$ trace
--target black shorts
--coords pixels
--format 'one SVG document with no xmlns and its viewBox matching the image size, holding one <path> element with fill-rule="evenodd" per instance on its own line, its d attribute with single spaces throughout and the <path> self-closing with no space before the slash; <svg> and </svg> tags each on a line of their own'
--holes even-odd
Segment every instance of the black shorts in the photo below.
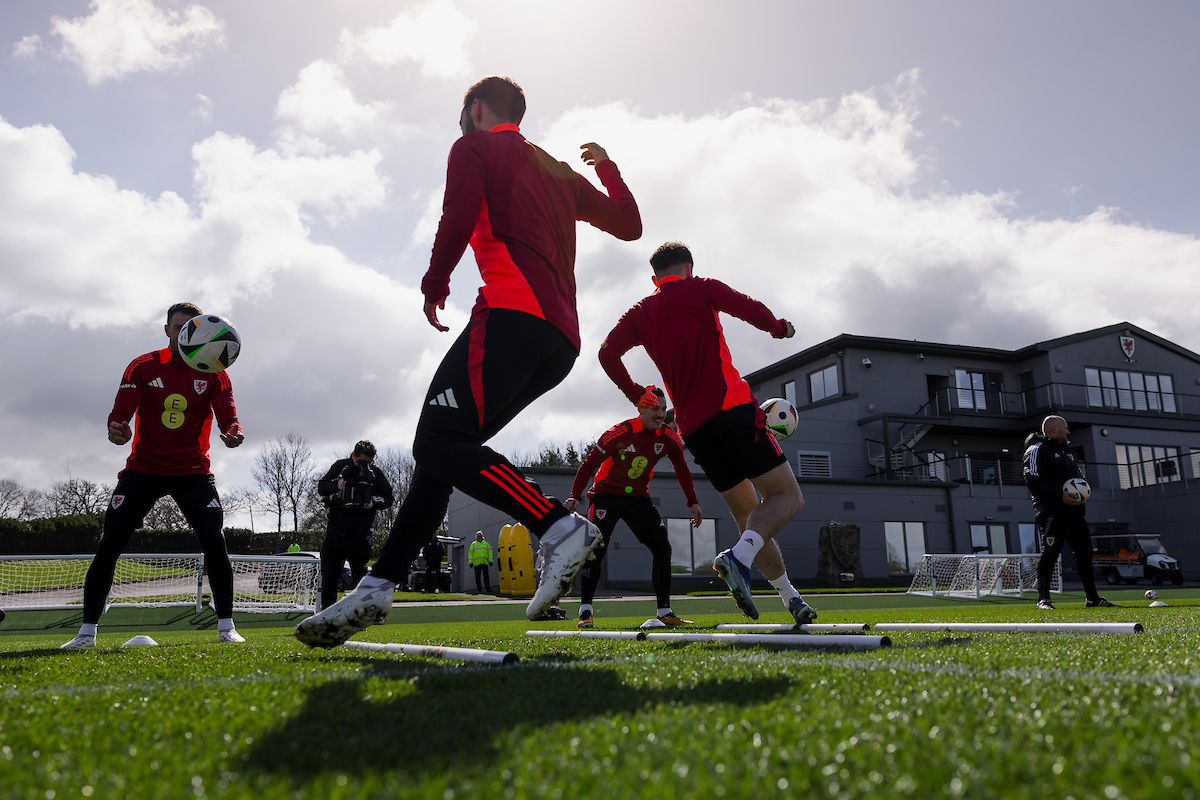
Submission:
<svg viewBox="0 0 1200 800">
<path fill-rule="evenodd" d="M 716 490 L 723 493 L 747 479 L 756 478 L 788 462 L 774 437 L 766 428 L 764 415 L 755 404 L 743 404 L 722 411 L 682 438 L 685 444 Z"/>
</svg>

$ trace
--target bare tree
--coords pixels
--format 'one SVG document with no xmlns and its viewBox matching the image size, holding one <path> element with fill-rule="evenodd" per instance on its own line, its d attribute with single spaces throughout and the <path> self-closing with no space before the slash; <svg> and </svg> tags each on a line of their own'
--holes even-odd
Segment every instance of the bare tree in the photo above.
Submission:
<svg viewBox="0 0 1200 800">
<path fill-rule="evenodd" d="M 10 478 L 0 480 L 0 518 L 28 520 L 36 505 L 39 493 Z"/>
<path fill-rule="evenodd" d="M 256 454 L 252 474 L 260 490 L 266 507 L 277 515 L 277 531 L 282 531 L 282 520 L 285 509 L 292 512 L 294 530 L 299 530 L 299 520 L 305 493 L 314 477 L 311 449 L 306 437 L 290 431 L 284 435 L 265 443 Z"/>
<path fill-rule="evenodd" d="M 143 522 L 143 528 L 157 530 L 183 530 L 188 528 L 189 524 L 173 498 L 168 495 L 160 498 L 146 515 Z"/>
<path fill-rule="evenodd" d="M 112 491 L 111 486 L 96 483 L 89 480 L 73 478 L 68 470 L 68 480 L 54 482 L 45 496 L 46 510 L 53 517 L 80 514 L 97 514 L 105 510 Z"/>
<path fill-rule="evenodd" d="M 410 450 L 388 447 L 379 453 L 374 463 L 374 467 L 381 470 L 391 485 L 395 499 L 393 506 L 378 513 L 375 519 L 374 529 L 378 531 L 390 531 L 399 507 L 409 491 L 416 469 L 416 464 Z"/>
<path fill-rule="evenodd" d="M 313 531 L 324 531 L 328 526 L 329 507 L 325 503 L 322 497 L 317 491 L 317 480 L 310 481 L 309 489 L 304 496 L 302 507 L 302 525 L 304 530 Z"/>
</svg>

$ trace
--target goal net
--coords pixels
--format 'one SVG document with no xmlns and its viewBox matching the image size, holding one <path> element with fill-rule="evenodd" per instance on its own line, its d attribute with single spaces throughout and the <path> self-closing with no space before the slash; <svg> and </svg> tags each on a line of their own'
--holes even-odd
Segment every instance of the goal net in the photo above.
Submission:
<svg viewBox="0 0 1200 800">
<path fill-rule="evenodd" d="M 978 554 L 926 554 L 918 566 L 908 593 L 912 594 L 967 599 L 978 599 L 985 596 L 1001 596 L 1024 597 L 1026 592 L 1037 593 L 1037 566 L 1040 554 L 1006 555 Z M 1061 559 L 1056 562 L 1051 578 L 1050 592 L 1062 593 Z"/>
<path fill-rule="evenodd" d="M 193 607 L 200 613 L 206 596 L 211 594 L 202 554 L 125 554 L 118 559 L 108 600 L 109 607 L 155 607 L 170 606 Z M 311 557 L 230 555 L 234 578 L 234 611 L 255 612 L 315 610 L 320 581 L 319 559 Z M 0 608 L 33 610 L 76 609 L 82 607 L 84 579 L 92 559 L 91 555 L 16 556 L 0 556 Z"/>
</svg>

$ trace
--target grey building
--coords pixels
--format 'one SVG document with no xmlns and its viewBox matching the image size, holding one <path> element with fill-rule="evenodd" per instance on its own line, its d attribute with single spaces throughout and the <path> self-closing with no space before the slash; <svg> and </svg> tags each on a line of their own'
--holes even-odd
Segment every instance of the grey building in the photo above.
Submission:
<svg viewBox="0 0 1200 800">
<path fill-rule="evenodd" d="M 842 334 L 745 376 L 757 398 L 785 397 L 798 408 L 799 428 L 782 446 L 805 492 L 806 507 L 778 538 L 794 583 L 809 586 L 816 572 L 818 531 L 832 520 L 860 526 L 862 570 L 868 582 L 905 584 L 924 553 L 1029 553 L 1037 550 L 1030 499 L 1022 481 L 1023 441 L 1049 413 L 1063 415 L 1071 426 L 1071 441 L 1093 491 L 1086 509 L 1094 533 L 1154 532 L 1181 562 L 1186 578 L 1200 575 L 1200 355 L 1126 322 L 1010 350 Z M 687 526 L 687 507 L 667 461 L 662 461 L 650 489 L 671 533 L 677 587 L 712 585 L 711 557 L 737 540 L 738 530 L 722 501 L 697 468 L 693 474 L 707 523 L 695 532 Z M 606 559 L 606 584 L 616 587 L 649 584 L 649 554 L 621 524 Z M 506 518 L 457 492 L 451 501 L 450 528 L 452 536 L 471 535 L 480 528 L 493 543 Z M 548 494 L 565 498 L 570 486 L 571 470 L 528 470 Z"/>
</svg>

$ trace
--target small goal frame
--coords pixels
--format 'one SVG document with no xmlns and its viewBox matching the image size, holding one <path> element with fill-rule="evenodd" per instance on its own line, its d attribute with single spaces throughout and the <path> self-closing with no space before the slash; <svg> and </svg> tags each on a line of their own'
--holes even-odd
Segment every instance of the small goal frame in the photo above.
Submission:
<svg viewBox="0 0 1200 800">
<path fill-rule="evenodd" d="M 1037 593 L 1036 568 L 1042 554 L 960 554 L 925 554 L 917 568 L 907 594 L 935 597 L 978 600 L 990 596 L 1024 598 L 1027 592 Z M 1055 563 L 1051 579 L 1050 591 L 1059 594 L 1063 592 L 1061 555 Z"/>
<path fill-rule="evenodd" d="M 211 592 L 207 585 L 204 553 L 127 553 L 119 557 L 107 608 L 193 607 L 198 614 L 204 607 L 203 595 Z M 320 560 L 310 557 L 229 554 L 234 574 L 234 611 L 258 613 L 315 611 L 320 588 Z M 82 610 L 84 577 L 93 557 L 90 553 L 61 555 L 0 555 L 0 608 L 7 610 Z M 57 562 L 62 577 L 54 577 L 49 566 L 42 570 L 43 577 L 21 576 L 18 566 L 24 562 Z"/>
</svg>

